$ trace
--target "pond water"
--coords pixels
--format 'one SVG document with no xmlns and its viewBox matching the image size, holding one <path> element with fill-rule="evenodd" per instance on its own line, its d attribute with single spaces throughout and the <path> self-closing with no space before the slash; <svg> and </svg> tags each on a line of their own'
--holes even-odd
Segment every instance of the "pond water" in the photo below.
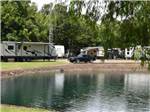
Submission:
<svg viewBox="0 0 150 112">
<path fill-rule="evenodd" d="M 2 79 L 1 84 L 1 104 L 9 104 L 23 106 L 37 107 L 49 109 L 54 109 L 63 112 L 150 112 L 150 75 L 148 74 L 137 73 L 133 74 L 115 74 L 93 73 L 73 73 L 69 74 L 61 73 L 52 73 L 48 74 L 22 76 L 14 78 L 10 78 Z"/>
</svg>

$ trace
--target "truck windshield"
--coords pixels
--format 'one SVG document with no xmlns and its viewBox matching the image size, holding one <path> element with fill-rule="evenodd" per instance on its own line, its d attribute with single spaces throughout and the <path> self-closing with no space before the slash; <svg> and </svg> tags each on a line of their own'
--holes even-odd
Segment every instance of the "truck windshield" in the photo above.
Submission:
<svg viewBox="0 0 150 112">
<path fill-rule="evenodd" d="M 84 54 L 80 54 L 76 57 L 82 57 L 83 55 Z"/>
</svg>

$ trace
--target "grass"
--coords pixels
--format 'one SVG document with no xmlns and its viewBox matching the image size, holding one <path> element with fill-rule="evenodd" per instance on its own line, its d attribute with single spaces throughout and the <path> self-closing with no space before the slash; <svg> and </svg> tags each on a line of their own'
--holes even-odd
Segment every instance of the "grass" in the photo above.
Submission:
<svg viewBox="0 0 150 112">
<path fill-rule="evenodd" d="M 23 69 L 27 69 L 38 68 L 52 66 L 58 65 L 67 64 L 67 61 L 63 60 L 49 61 L 45 61 L 45 62 L 40 60 L 40 61 L 25 62 L 1 62 L 1 69 L 4 70 L 10 70 Z"/>
<path fill-rule="evenodd" d="M 5 105 L 1 105 L 1 112 L 53 112 L 55 111 L 44 110 L 46 109 L 33 108 L 21 107 L 17 106 Z"/>
</svg>

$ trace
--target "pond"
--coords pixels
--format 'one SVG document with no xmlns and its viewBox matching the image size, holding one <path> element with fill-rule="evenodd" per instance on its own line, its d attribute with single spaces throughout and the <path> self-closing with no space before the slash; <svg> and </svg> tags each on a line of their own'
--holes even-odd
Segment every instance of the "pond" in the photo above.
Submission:
<svg viewBox="0 0 150 112">
<path fill-rule="evenodd" d="M 58 72 L 54 73 L 34 75 L 29 75 L 12 78 L 8 78 L 2 79 L 1 84 L 1 104 L 7 104 L 23 106 L 37 107 L 49 109 L 53 109 L 57 110 L 61 112 L 150 112 L 150 75 L 148 74 L 137 73 L 127 74 L 119 74 L 111 73 L 113 74 L 99 73 L 63 73 Z"/>
</svg>

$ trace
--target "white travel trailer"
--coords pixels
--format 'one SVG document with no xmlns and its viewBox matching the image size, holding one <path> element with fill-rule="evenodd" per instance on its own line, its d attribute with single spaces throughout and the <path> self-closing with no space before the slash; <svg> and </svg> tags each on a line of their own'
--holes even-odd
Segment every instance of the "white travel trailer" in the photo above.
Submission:
<svg viewBox="0 0 150 112">
<path fill-rule="evenodd" d="M 134 47 L 128 47 L 130 48 L 125 48 L 125 58 L 127 59 L 131 59 L 133 57 L 134 53 Z"/>
<path fill-rule="evenodd" d="M 63 45 L 55 45 L 55 46 L 57 57 L 62 58 L 64 57 L 65 53 L 65 49 Z"/>
<path fill-rule="evenodd" d="M 83 49 L 81 49 L 81 53 L 85 54 L 99 58 L 104 58 L 104 48 L 101 46 L 97 46 L 99 47 L 87 47 Z"/>
<path fill-rule="evenodd" d="M 6 41 L 2 41 L 0 47 L 1 45 L 1 59 L 5 61 L 8 61 L 8 59 L 14 59 L 16 61 L 28 61 L 34 59 L 56 59 L 57 56 L 56 53 L 54 45 L 51 43 L 35 42 L 22 42 Z"/>
<path fill-rule="evenodd" d="M 128 59 L 134 58 L 135 59 L 139 60 L 143 55 L 143 47 L 142 49 L 141 45 L 137 45 L 136 47 L 130 47 L 125 49 L 125 58 Z"/>
</svg>

